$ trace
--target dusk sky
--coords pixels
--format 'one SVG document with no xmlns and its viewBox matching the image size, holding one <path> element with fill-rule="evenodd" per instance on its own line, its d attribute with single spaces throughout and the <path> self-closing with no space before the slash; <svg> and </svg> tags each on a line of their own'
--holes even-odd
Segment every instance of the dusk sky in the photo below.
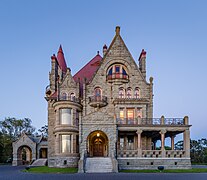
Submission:
<svg viewBox="0 0 207 180">
<path fill-rule="evenodd" d="M 147 53 L 147 81 L 150 76 L 154 77 L 154 117 L 183 117 L 188 115 L 191 126 L 191 139 L 207 138 L 207 26 L 207 0 L 175 0 L 171 1 L 161 0 L 112 0 L 91 0 L 85 1 L 76 0 L 72 1 L 66 0 L 37 0 L 33 1 L 25 0 L 0 0 L 0 39 L 1 69 L 0 74 L 1 78 L 0 103 L 0 121 L 6 117 L 27 118 L 32 119 L 32 124 L 38 129 L 47 123 L 47 103 L 45 99 L 45 88 L 49 83 L 49 73 L 51 66 L 51 55 L 57 52 L 60 44 L 62 45 L 68 67 L 72 70 L 73 75 L 99 52 L 102 56 L 102 48 L 105 43 L 109 46 L 115 34 L 115 28 L 117 25 L 121 27 L 121 35 L 134 59 L 138 64 L 138 58 L 142 49 L 145 49 Z"/>
</svg>

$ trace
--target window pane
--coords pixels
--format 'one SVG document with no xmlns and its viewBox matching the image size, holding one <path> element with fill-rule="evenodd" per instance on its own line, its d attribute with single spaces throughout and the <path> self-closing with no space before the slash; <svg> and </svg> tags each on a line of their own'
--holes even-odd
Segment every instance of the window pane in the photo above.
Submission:
<svg viewBox="0 0 207 180">
<path fill-rule="evenodd" d="M 123 121 L 124 117 L 124 110 L 122 109 L 120 109 L 120 119 L 122 119 Z"/>
<path fill-rule="evenodd" d="M 112 75 L 112 68 L 111 68 L 108 73 L 108 75 Z"/>
<path fill-rule="evenodd" d="M 71 135 L 62 135 L 61 138 L 62 142 L 61 140 L 61 152 L 64 153 L 70 153 L 71 151 Z"/>
<path fill-rule="evenodd" d="M 71 117 L 72 119 L 71 113 L 71 109 L 69 108 L 65 109 L 61 109 L 60 112 L 60 120 L 61 124 L 71 124 Z"/>
<path fill-rule="evenodd" d="M 127 75 L 127 74 L 124 68 L 122 69 L 123 75 Z"/>
<path fill-rule="evenodd" d="M 115 66 L 115 72 L 118 73 L 120 72 L 120 66 Z"/>
<path fill-rule="evenodd" d="M 128 120 L 133 120 L 134 118 L 134 109 L 127 109 L 127 116 Z"/>
</svg>

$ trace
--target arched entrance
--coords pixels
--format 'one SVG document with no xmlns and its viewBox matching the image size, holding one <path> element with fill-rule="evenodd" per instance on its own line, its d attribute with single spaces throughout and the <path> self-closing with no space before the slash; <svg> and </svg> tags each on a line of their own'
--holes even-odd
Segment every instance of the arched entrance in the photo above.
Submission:
<svg viewBox="0 0 207 180">
<path fill-rule="evenodd" d="M 87 142 L 88 142 L 87 149 L 88 152 L 90 157 L 107 157 L 108 155 L 108 138 L 106 134 L 104 132 L 100 131 L 95 131 L 89 134 Z"/>
<path fill-rule="evenodd" d="M 27 165 L 31 163 L 32 159 L 32 151 L 30 147 L 28 146 L 20 146 L 17 151 L 17 165 L 25 165 L 25 164 Z"/>
</svg>

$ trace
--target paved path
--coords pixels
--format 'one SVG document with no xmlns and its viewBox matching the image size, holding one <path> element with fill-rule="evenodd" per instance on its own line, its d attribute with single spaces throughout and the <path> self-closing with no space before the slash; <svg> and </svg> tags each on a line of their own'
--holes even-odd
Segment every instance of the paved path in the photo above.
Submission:
<svg viewBox="0 0 207 180">
<path fill-rule="evenodd" d="M 137 173 L 115 173 L 103 174 L 99 173 L 95 174 L 47 174 L 43 174 L 25 173 L 20 171 L 25 168 L 20 166 L 16 167 L 8 166 L 0 166 L 0 180 L 59 180 L 57 179 L 66 180 L 207 180 L 207 173 L 194 173 L 183 174 L 185 173 L 180 174 L 176 174 L 172 173 L 167 174 L 155 173 L 157 174 L 149 173 L 151 174 Z"/>
</svg>

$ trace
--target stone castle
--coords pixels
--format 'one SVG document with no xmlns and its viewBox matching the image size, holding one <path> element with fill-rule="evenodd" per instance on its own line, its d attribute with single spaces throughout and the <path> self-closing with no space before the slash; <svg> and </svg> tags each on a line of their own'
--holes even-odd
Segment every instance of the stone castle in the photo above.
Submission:
<svg viewBox="0 0 207 180">
<path fill-rule="evenodd" d="M 79 172 L 118 172 L 119 169 L 157 169 L 158 165 L 169 169 L 184 168 L 191 168 L 190 155 L 190 135 L 188 117 L 180 118 L 165 118 L 164 116 L 157 118 L 153 118 L 153 78 L 149 77 L 149 83 L 146 78 L 146 53 L 143 49 L 136 63 L 125 44 L 120 34 L 120 27 L 116 27 L 115 35 L 109 47 L 104 44 L 103 51 L 103 58 L 99 53 L 72 77 L 71 70 L 67 66 L 63 51 L 61 45 L 57 54 L 51 57 L 51 70 L 49 74 L 49 79 L 50 83 L 46 90 L 46 99 L 48 103 L 48 166 L 53 167 L 78 167 Z M 182 133 L 184 144 L 182 150 L 175 150 L 174 145 L 174 140 L 175 136 Z M 165 149 L 165 139 L 169 137 L 171 140 L 171 145 L 170 149 Z M 160 147 L 156 146 L 158 141 L 160 141 Z"/>
</svg>

